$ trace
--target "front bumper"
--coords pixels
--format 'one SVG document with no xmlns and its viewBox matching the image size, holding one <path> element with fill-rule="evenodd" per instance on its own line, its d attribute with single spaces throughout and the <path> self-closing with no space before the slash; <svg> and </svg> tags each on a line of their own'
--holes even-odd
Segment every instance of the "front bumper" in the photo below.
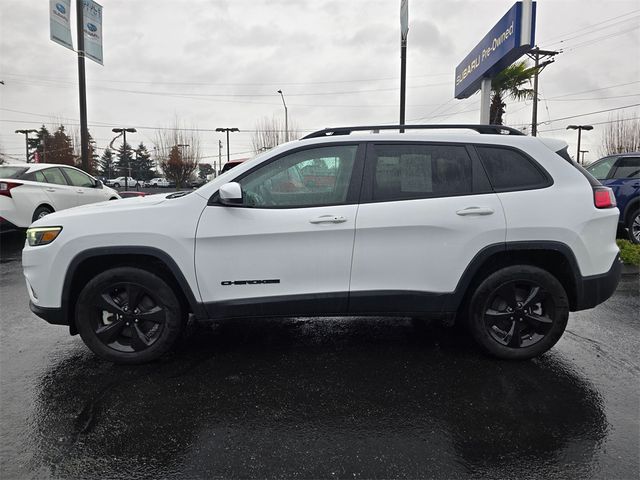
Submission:
<svg viewBox="0 0 640 480">
<path fill-rule="evenodd" d="M 578 283 L 576 304 L 572 310 L 575 311 L 593 308 L 598 305 L 606 301 L 615 292 L 621 276 L 622 264 L 618 253 L 609 271 L 603 274 L 584 277 Z"/>
</svg>

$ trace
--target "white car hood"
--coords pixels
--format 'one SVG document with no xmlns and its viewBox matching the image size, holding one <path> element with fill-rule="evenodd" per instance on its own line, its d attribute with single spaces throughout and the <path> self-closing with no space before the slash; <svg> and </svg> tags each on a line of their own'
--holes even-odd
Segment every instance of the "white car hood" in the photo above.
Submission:
<svg viewBox="0 0 640 480">
<path fill-rule="evenodd" d="M 99 215 L 101 213 L 111 213 L 121 211 L 129 211 L 146 208 L 160 204 L 165 202 L 168 194 L 147 195 L 148 196 L 106 201 L 79 206 L 52 213 L 33 223 L 31 226 L 41 226 L 52 225 L 67 218 L 90 215 L 91 216 Z"/>
</svg>

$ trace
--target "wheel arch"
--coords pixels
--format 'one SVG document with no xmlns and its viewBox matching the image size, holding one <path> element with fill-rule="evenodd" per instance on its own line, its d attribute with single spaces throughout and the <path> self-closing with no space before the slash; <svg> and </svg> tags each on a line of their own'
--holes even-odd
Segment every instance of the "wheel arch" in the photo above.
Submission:
<svg viewBox="0 0 640 480">
<path fill-rule="evenodd" d="M 620 220 L 626 225 L 629 219 L 632 214 L 640 209 L 640 196 L 636 196 L 636 197 L 630 200 L 626 205 L 624 210 L 621 214 Z"/>
<path fill-rule="evenodd" d="M 37 204 L 32 213 L 32 217 L 38 209 L 42 207 L 46 207 L 51 210 L 52 213 L 56 211 L 51 202 L 47 201 L 45 201 L 38 204 Z"/>
<path fill-rule="evenodd" d="M 86 250 L 77 255 L 70 263 L 63 285 L 62 296 L 62 309 L 64 317 L 68 319 L 71 334 L 74 335 L 78 333 L 75 323 L 75 311 L 76 301 L 83 286 L 95 275 L 106 270 L 120 266 L 129 266 L 143 269 L 160 276 L 175 292 L 184 310 L 191 312 L 199 318 L 207 317 L 203 308 L 196 298 L 184 275 L 172 257 L 162 250 L 153 247 L 135 246 L 123 246 L 121 247 L 103 247 Z"/>
<path fill-rule="evenodd" d="M 577 310 L 582 294 L 582 286 L 580 270 L 576 259 L 569 246 L 561 242 L 545 241 L 526 241 L 522 242 L 511 242 L 489 246 L 480 251 L 471 262 L 463 274 L 451 299 L 452 303 L 450 311 L 457 311 L 467 305 L 474 291 L 483 279 L 492 273 L 504 267 L 521 264 L 534 266 L 544 269 L 556 277 L 564 288 L 569 299 L 570 310 Z"/>
</svg>

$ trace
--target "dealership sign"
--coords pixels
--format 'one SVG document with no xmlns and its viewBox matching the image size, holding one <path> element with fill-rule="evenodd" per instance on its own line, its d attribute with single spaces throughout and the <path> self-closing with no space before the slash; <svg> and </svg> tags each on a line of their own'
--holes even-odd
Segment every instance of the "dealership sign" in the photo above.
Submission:
<svg viewBox="0 0 640 480">
<path fill-rule="evenodd" d="M 85 56 L 103 66 L 102 26 L 102 6 L 92 0 L 83 0 L 84 11 L 83 15 L 84 19 L 84 29 L 83 27 L 84 36 Z"/>
<path fill-rule="evenodd" d="M 72 42 L 70 26 L 70 0 L 50 0 L 49 4 L 50 8 L 50 39 L 55 42 L 68 48 L 74 50 Z"/>
<path fill-rule="evenodd" d="M 455 98 L 461 99 L 469 97 L 479 89 L 483 78 L 488 78 L 492 77 L 514 62 L 534 46 L 535 38 L 535 22 L 536 2 L 516 2 L 513 6 L 498 22 L 481 41 L 456 68 L 455 75 Z"/>
</svg>

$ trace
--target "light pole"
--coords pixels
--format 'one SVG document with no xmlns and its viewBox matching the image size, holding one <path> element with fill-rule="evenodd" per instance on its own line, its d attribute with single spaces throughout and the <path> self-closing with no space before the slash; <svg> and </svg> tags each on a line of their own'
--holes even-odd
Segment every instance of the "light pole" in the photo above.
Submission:
<svg viewBox="0 0 640 480">
<path fill-rule="evenodd" d="M 23 129 L 21 130 L 16 130 L 15 133 L 22 134 L 26 135 L 25 136 L 25 147 L 26 159 L 26 163 L 29 163 L 28 148 L 29 148 L 28 143 L 28 139 L 29 133 L 38 133 L 38 131 L 33 129 Z"/>
<path fill-rule="evenodd" d="M 589 131 L 593 129 L 593 126 L 589 125 L 570 125 L 565 128 L 567 129 L 578 130 L 577 149 L 577 154 L 576 158 L 578 163 L 580 163 L 580 153 L 581 135 L 581 131 L 584 130 Z"/>
<path fill-rule="evenodd" d="M 127 144 L 126 141 L 126 132 L 132 133 L 136 133 L 138 131 L 134 128 L 112 128 L 112 132 L 121 134 L 123 137 L 123 153 L 125 153 Z M 128 177 L 130 174 L 130 166 L 128 160 L 127 165 L 127 174 L 125 177 L 125 191 L 129 190 L 128 189 Z"/>
<path fill-rule="evenodd" d="M 289 142 L 288 127 L 288 111 L 282 90 L 278 90 L 277 93 L 279 93 L 281 96 L 283 102 L 285 113 L 285 142 Z"/>
<path fill-rule="evenodd" d="M 229 163 L 230 159 L 229 140 L 229 132 L 239 132 L 239 129 L 234 127 L 230 128 L 226 128 L 218 127 L 220 128 L 216 128 L 216 132 L 226 132 L 227 153 L 227 160 Z"/>
<path fill-rule="evenodd" d="M 582 159 L 582 163 L 584 166 L 585 162 L 585 153 L 587 153 L 590 151 L 588 150 L 580 150 L 581 155 Z"/>
</svg>

